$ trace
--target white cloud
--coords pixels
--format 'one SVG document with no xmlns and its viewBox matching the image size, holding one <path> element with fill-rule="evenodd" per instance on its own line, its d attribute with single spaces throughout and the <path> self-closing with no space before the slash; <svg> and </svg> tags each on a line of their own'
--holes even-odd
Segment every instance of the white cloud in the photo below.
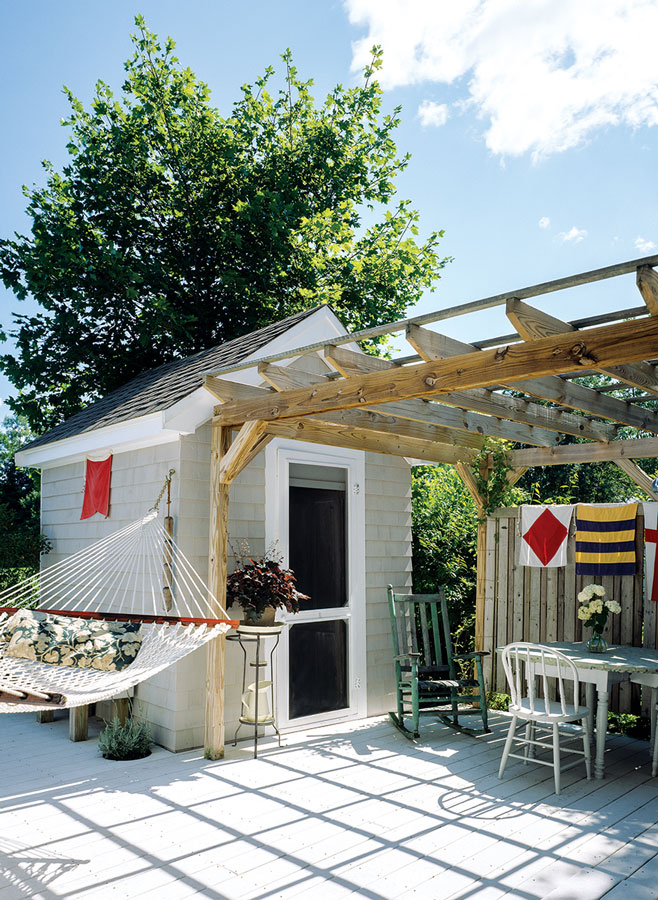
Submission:
<svg viewBox="0 0 658 900">
<path fill-rule="evenodd" d="M 446 123 L 449 114 L 447 105 L 428 100 L 423 100 L 419 106 L 418 113 L 422 126 L 426 127 L 430 126 L 439 127 Z"/>
<path fill-rule="evenodd" d="M 550 227 L 550 218 L 545 216 L 538 221 L 538 226 L 542 229 L 546 229 Z"/>
<path fill-rule="evenodd" d="M 344 0 L 351 24 L 367 28 L 367 34 L 353 43 L 353 68 L 362 69 L 375 42 L 384 46 L 384 67 L 379 77 L 385 88 L 424 83 L 456 84 L 463 108 L 472 108 L 485 125 L 485 140 L 491 152 L 513 156 L 529 153 L 536 159 L 583 144 L 601 128 L 619 125 L 633 127 L 658 125 L 658 56 L 655 52 L 655 35 L 658 31 L 658 2 L 651 0 L 458 0 Z"/>
<path fill-rule="evenodd" d="M 563 243 L 580 243 L 587 235 L 587 231 L 584 229 L 578 229 L 575 225 L 567 232 L 562 232 L 558 234 L 558 239 Z"/>
<path fill-rule="evenodd" d="M 646 239 L 638 235 L 634 242 L 635 247 L 641 252 L 646 253 L 656 248 L 655 242 Z"/>
</svg>

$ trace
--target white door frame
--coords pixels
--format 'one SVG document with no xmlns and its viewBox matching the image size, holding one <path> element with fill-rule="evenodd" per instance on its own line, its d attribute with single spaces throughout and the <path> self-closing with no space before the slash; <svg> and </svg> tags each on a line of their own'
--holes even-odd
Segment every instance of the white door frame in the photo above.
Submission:
<svg viewBox="0 0 658 900">
<path fill-rule="evenodd" d="M 343 608 L 309 611 L 295 615 L 279 611 L 276 618 L 288 623 L 342 618 L 347 622 L 348 644 L 348 708 L 289 720 L 289 625 L 283 629 L 279 647 L 275 655 L 275 698 L 277 723 L 281 730 L 295 730 L 317 724 L 325 724 L 364 717 L 367 709 L 366 660 L 366 588 L 365 565 L 365 455 L 363 451 L 324 447 L 297 441 L 275 439 L 266 447 L 265 486 L 265 544 L 268 549 L 275 545 L 277 554 L 283 557 L 283 565 L 287 566 L 289 557 L 289 473 L 290 463 L 337 467 L 346 470 L 346 525 L 347 605 Z"/>
</svg>

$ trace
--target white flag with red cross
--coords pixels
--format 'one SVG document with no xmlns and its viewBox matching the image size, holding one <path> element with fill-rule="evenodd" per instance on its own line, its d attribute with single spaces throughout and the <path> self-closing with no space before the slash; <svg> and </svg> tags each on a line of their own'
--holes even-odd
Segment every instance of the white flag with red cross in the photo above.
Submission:
<svg viewBox="0 0 658 900">
<path fill-rule="evenodd" d="M 658 543 L 658 502 L 643 502 L 645 537 L 645 596 L 654 602 L 658 602 L 658 574 L 656 570 L 656 555 Z"/>
<path fill-rule="evenodd" d="M 567 541 L 574 505 L 523 505 L 521 509 L 521 534 L 519 564 L 534 567 L 552 567 L 565 566 L 567 562 Z"/>
</svg>

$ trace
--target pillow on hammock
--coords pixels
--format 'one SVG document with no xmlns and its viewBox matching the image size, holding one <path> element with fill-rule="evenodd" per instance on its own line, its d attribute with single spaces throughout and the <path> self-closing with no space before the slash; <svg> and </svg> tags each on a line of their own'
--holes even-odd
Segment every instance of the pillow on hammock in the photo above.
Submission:
<svg viewBox="0 0 658 900">
<path fill-rule="evenodd" d="M 120 671 L 132 663 L 140 649 L 142 640 L 139 623 L 127 622 L 111 622 L 52 615 L 38 611 L 20 610 L 12 616 L 6 627 L 9 643 L 5 651 L 6 656 L 68 667 L 91 669 L 101 671 Z"/>
</svg>

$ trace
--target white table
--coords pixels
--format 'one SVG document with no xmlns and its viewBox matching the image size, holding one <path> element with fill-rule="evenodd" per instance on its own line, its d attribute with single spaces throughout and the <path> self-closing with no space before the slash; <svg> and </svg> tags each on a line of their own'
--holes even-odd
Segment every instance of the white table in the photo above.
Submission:
<svg viewBox="0 0 658 900">
<path fill-rule="evenodd" d="M 587 650 L 585 643 L 551 642 L 544 645 L 559 650 L 571 659 L 577 667 L 580 680 L 586 685 L 586 705 L 592 710 L 594 687 L 597 691 L 596 724 L 596 746 L 594 772 L 597 779 L 604 778 L 604 757 L 608 715 L 609 689 L 612 684 L 630 680 L 631 675 L 649 673 L 658 674 L 658 650 L 654 650 L 620 645 L 612 645 L 602 654 L 592 653 Z M 537 673 L 542 673 L 542 667 L 537 665 Z M 546 674 L 551 675 L 551 670 L 547 666 Z M 497 652 L 502 652 L 502 648 L 497 648 Z"/>
</svg>

